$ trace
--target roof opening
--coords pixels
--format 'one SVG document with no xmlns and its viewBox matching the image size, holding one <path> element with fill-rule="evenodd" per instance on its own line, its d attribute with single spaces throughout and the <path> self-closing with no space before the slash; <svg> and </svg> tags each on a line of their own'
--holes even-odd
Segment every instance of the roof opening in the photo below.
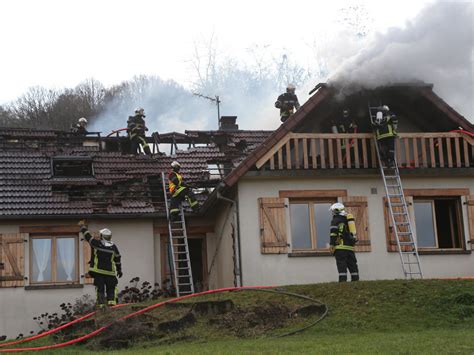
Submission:
<svg viewBox="0 0 474 355">
<path fill-rule="evenodd" d="M 92 157 L 52 157 L 52 169 L 54 177 L 93 177 L 93 172 Z"/>
</svg>

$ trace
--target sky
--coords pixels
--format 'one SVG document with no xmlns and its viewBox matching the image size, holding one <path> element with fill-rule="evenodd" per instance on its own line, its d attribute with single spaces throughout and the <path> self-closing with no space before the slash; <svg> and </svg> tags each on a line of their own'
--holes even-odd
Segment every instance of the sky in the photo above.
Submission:
<svg viewBox="0 0 474 355">
<path fill-rule="evenodd" d="M 29 87 L 38 85 L 53 88 L 73 87 L 85 79 L 92 77 L 109 86 L 142 74 L 158 75 L 165 79 L 173 79 L 185 86 L 189 85 L 192 69 L 190 64 L 196 44 L 205 43 L 213 36 L 218 46 L 220 55 L 241 58 L 248 56 L 248 49 L 255 45 L 271 47 L 275 51 L 283 49 L 290 52 L 301 64 L 310 66 L 314 55 L 314 43 L 330 43 L 340 28 L 341 9 L 350 6 L 365 6 L 372 30 L 382 32 L 393 26 L 403 27 L 407 21 L 416 16 L 429 1 L 422 0 L 400 1 L 287 1 L 275 0 L 271 2 L 242 0 L 237 2 L 206 0 L 197 1 L 107 0 L 1 0 L 0 5 L 0 36 L 3 50 L 0 61 L 0 104 L 13 100 L 23 93 Z M 343 44 L 339 49 L 344 52 Z"/>
<path fill-rule="evenodd" d="M 120 106 L 113 102 L 91 123 L 90 129 L 106 132 L 121 127 L 125 118 L 138 106 L 146 108 L 148 128 L 161 132 L 216 128 L 215 108 L 211 102 L 193 96 L 197 75 L 193 63 L 211 47 L 216 53 L 216 63 L 226 70 L 230 59 L 242 70 L 255 70 L 260 62 L 274 71 L 283 54 L 312 76 L 296 88 L 301 104 L 309 98 L 308 92 L 318 82 L 327 81 L 347 93 L 357 85 L 368 88 L 400 82 L 423 81 L 434 84 L 434 91 L 466 118 L 474 123 L 474 63 L 473 0 L 359 0 L 336 0 L 332 1 L 292 0 L 257 1 L 253 0 L 225 1 L 212 0 L 171 2 L 145 0 L 0 0 L 0 35 L 3 51 L 0 57 L 0 105 L 7 105 L 23 94 L 29 87 L 38 86 L 54 89 L 72 88 L 86 79 L 93 78 L 110 87 L 139 75 L 157 76 L 165 80 L 171 79 L 182 86 L 176 89 L 173 83 L 146 89 L 142 95 Z M 210 96 L 221 95 L 221 115 L 237 115 L 240 129 L 276 129 L 280 123 L 274 101 L 289 82 L 270 87 L 262 85 L 250 90 L 243 76 L 218 88 L 215 83 L 200 93 Z M 219 78 L 226 78 L 220 71 Z"/>
</svg>

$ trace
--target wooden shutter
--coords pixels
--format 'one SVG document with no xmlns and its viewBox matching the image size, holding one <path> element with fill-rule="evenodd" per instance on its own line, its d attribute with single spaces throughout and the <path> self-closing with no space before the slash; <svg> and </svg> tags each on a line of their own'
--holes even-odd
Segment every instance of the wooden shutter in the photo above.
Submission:
<svg viewBox="0 0 474 355">
<path fill-rule="evenodd" d="M 343 203 L 346 208 L 348 213 L 351 213 L 354 217 L 356 225 L 357 236 L 359 240 L 354 249 L 358 252 L 371 252 L 371 245 L 369 229 L 368 210 L 368 201 L 366 196 L 347 196 L 342 198 Z"/>
<path fill-rule="evenodd" d="M 470 242 L 471 250 L 474 250 L 474 195 L 469 195 L 471 196 L 466 196 L 467 213 L 468 219 Z"/>
<path fill-rule="evenodd" d="M 87 284 L 93 284 L 94 279 L 90 276 L 88 272 L 89 268 L 89 263 L 91 255 L 91 248 L 89 244 L 85 238 L 81 238 L 82 242 L 83 251 L 84 275 L 84 283 Z M 92 234 L 94 238 L 98 237 L 98 233 L 93 232 Z"/>
<path fill-rule="evenodd" d="M 260 226 L 261 248 L 261 254 L 274 254 L 287 253 L 288 251 L 286 227 L 286 213 L 285 198 L 258 198 L 259 208 Z"/>
<path fill-rule="evenodd" d="M 24 286 L 25 269 L 24 248 L 25 248 L 24 244 L 28 237 L 28 234 L 24 233 L 14 233 L 10 234 L 0 234 L 0 287 L 15 287 Z"/>
<path fill-rule="evenodd" d="M 398 252 L 398 248 L 395 233 L 393 228 L 386 196 L 383 198 L 384 210 L 385 230 L 387 245 L 387 251 L 392 252 Z M 405 196 L 405 199 L 408 206 L 408 210 L 410 218 L 412 225 L 412 233 L 415 233 L 415 227 L 413 215 L 413 196 Z M 403 207 L 393 207 L 393 213 L 399 213 L 403 212 Z M 399 229 L 400 232 L 408 232 L 408 227 L 404 226 L 400 226 Z M 403 220 L 403 216 L 395 216 L 395 220 L 398 222 Z M 409 246 L 405 246 L 406 252 L 412 248 Z M 393 198 L 394 203 L 400 202 L 394 199 Z M 399 241 L 404 241 L 403 236 Z"/>
</svg>

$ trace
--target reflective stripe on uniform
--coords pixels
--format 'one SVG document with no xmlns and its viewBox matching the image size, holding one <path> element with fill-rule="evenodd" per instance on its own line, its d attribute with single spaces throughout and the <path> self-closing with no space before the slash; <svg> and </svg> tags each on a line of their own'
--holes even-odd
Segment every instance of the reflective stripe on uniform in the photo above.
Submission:
<svg viewBox="0 0 474 355">
<path fill-rule="evenodd" d="M 349 250 L 354 251 L 354 247 L 352 246 L 342 245 L 338 245 L 334 248 L 337 250 Z"/>
</svg>

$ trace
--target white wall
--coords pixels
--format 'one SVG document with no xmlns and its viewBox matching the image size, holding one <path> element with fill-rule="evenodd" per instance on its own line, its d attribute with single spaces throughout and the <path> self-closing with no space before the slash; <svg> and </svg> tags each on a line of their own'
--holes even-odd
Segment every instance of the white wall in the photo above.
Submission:
<svg viewBox="0 0 474 355">
<path fill-rule="evenodd" d="M 297 284 L 336 281 L 338 277 L 334 256 L 302 257 L 290 257 L 286 254 L 275 255 L 271 254 L 261 254 L 260 248 L 258 197 L 278 197 L 279 190 L 346 189 L 350 196 L 368 196 L 368 211 L 372 251 L 357 253 L 361 280 L 368 280 L 404 278 L 398 253 L 387 253 L 383 206 L 384 187 L 381 178 L 317 178 L 267 179 L 246 177 L 239 182 L 238 195 L 240 206 L 240 222 L 242 243 L 243 285 L 274 285 Z M 421 255 L 421 261 L 425 278 L 474 276 L 474 254 L 466 255 Z M 428 178 L 402 177 L 403 188 L 470 188 L 471 194 L 474 194 L 474 178 Z M 377 188 L 377 194 L 371 194 L 371 188 Z M 462 213 L 466 213 L 464 205 Z"/>
<path fill-rule="evenodd" d="M 94 286 L 85 284 L 84 288 L 80 288 L 45 290 L 26 290 L 22 287 L 14 288 L 0 288 L 0 335 L 6 335 L 10 337 L 16 337 L 20 332 L 27 336 L 30 330 L 38 330 L 36 323 L 32 318 L 45 312 L 53 313 L 59 311 L 59 305 L 64 302 L 71 302 L 85 294 L 95 295 Z M 153 226 L 152 220 L 139 219 L 121 220 L 112 219 L 97 221 L 91 220 L 89 226 L 90 231 L 96 231 L 103 228 L 110 228 L 113 234 L 113 240 L 117 245 L 122 256 L 122 263 L 124 276 L 119 280 L 119 290 L 123 289 L 133 277 L 139 276 L 142 281 L 155 282 L 155 274 Z M 19 231 L 19 225 L 69 225 L 78 222 L 74 221 L 55 220 L 57 221 L 36 221 L 0 222 L 0 233 L 15 233 Z"/>
</svg>

